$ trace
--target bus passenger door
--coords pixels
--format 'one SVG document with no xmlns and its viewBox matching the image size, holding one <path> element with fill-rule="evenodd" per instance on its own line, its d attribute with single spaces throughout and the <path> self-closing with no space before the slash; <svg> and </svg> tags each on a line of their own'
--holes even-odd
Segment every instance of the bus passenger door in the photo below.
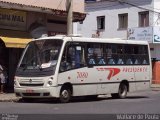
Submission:
<svg viewBox="0 0 160 120">
<path fill-rule="evenodd" d="M 86 62 L 85 44 L 78 42 L 74 42 L 72 43 L 68 43 L 68 46 L 67 44 L 63 54 L 60 67 L 58 78 L 58 84 L 62 85 L 65 83 L 71 83 L 73 87 L 73 96 L 80 96 L 84 95 L 95 94 L 96 92 L 96 90 L 92 85 L 90 80 L 93 78 L 89 78 L 93 75 L 88 68 Z"/>
<path fill-rule="evenodd" d="M 95 91 L 96 89 L 96 94 L 101 94 L 106 93 L 107 89 L 106 91 L 107 87 L 103 84 L 107 82 L 106 78 L 106 74 L 110 73 L 109 72 L 105 70 L 106 66 L 106 62 L 104 57 L 103 48 L 103 44 L 98 43 L 90 44 L 88 42 L 87 49 L 87 59 L 88 71 L 89 77 L 88 75 L 88 80 L 94 88 Z"/>
</svg>

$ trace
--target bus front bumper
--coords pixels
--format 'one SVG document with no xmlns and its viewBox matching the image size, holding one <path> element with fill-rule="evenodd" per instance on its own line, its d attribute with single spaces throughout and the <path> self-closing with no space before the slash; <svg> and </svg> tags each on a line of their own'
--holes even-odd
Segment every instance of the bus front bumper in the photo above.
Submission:
<svg viewBox="0 0 160 120">
<path fill-rule="evenodd" d="M 51 87 L 47 88 L 14 88 L 14 92 L 18 98 L 19 97 L 32 98 L 58 98 L 59 97 L 59 93 L 57 87 Z"/>
</svg>

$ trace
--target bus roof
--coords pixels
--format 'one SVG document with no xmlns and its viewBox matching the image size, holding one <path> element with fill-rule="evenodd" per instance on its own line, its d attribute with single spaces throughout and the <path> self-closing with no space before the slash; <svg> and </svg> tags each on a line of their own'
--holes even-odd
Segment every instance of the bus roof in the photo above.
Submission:
<svg viewBox="0 0 160 120">
<path fill-rule="evenodd" d="M 130 40 L 118 38 L 94 38 L 80 37 L 73 37 L 75 36 L 68 37 L 64 35 L 56 35 L 58 36 L 42 37 L 44 38 L 35 39 L 33 40 L 38 40 L 53 39 L 60 39 L 67 42 L 67 41 L 71 41 L 84 42 L 88 42 L 103 43 L 116 43 L 123 44 L 125 43 L 128 44 L 126 43 L 131 44 L 146 44 L 147 46 L 148 42 L 147 41 L 137 40 Z"/>
</svg>

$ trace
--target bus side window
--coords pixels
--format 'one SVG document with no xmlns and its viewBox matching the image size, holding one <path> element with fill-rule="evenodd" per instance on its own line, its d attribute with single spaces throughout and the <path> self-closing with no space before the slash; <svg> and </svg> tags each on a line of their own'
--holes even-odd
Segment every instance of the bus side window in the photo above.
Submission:
<svg viewBox="0 0 160 120">
<path fill-rule="evenodd" d="M 98 64 L 101 65 L 105 65 L 106 63 L 104 59 L 105 58 L 100 58 Z"/>
<path fill-rule="evenodd" d="M 138 60 L 136 59 L 134 64 L 139 64 Z"/>
<path fill-rule="evenodd" d="M 89 46 L 87 49 L 87 62 L 89 65 L 93 65 L 96 64 L 95 60 L 93 56 L 94 49 L 92 49 L 94 48 Z"/>
<path fill-rule="evenodd" d="M 91 65 L 95 65 L 96 63 L 97 58 L 97 54 L 93 52 L 93 53 L 89 58 L 89 64 Z"/>
<path fill-rule="evenodd" d="M 73 55 L 72 51 L 73 53 L 72 48 L 70 45 L 70 43 L 66 43 L 68 44 L 66 45 L 64 50 L 63 53 L 60 65 L 60 72 L 63 72 L 71 69 L 72 67 L 72 53 Z"/>
<path fill-rule="evenodd" d="M 144 59 L 142 63 L 143 64 L 149 64 L 146 62 L 148 61 Z"/>
<path fill-rule="evenodd" d="M 91 65 L 95 65 L 96 63 L 94 59 L 92 58 L 90 59 L 89 60 L 89 64 Z"/>
<path fill-rule="evenodd" d="M 115 60 L 112 58 L 111 57 L 108 61 L 109 66 L 110 65 L 115 64 Z"/>
<path fill-rule="evenodd" d="M 75 59 L 74 57 L 75 65 L 74 67 L 77 68 L 81 67 L 80 66 L 80 61 L 81 63 L 80 59 L 81 55 L 80 57 L 81 51 L 76 49 L 75 54 Z"/>
<path fill-rule="evenodd" d="M 84 67 L 86 65 L 85 54 L 85 46 L 84 46 L 79 43 L 71 43 L 67 46 L 66 47 L 64 51 L 61 63 L 60 71 L 64 71 L 72 69 L 81 68 L 79 67 Z"/>
<path fill-rule="evenodd" d="M 126 64 L 133 64 L 132 60 L 129 58 L 128 60 L 127 58 Z"/>
<path fill-rule="evenodd" d="M 76 46 L 76 50 L 75 59 L 75 67 L 77 68 L 85 66 L 86 62 L 85 61 L 85 54 L 84 47 L 82 46 Z"/>
<path fill-rule="evenodd" d="M 119 59 L 118 60 L 117 64 L 124 64 L 123 58 L 122 60 L 121 58 Z"/>
</svg>

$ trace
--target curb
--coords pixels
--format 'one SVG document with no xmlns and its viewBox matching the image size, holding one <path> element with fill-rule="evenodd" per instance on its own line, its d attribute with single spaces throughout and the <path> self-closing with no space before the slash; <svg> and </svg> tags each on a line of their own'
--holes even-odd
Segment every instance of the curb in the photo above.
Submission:
<svg viewBox="0 0 160 120">
<path fill-rule="evenodd" d="M 154 91 L 160 91 L 160 84 L 152 84 L 151 86 L 151 90 Z"/>
<path fill-rule="evenodd" d="M 13 94 L 9 94 L 11 93 L 8 94 L 8 93 L 5 94 L 0 94 L 0 102 L 15 102 L 19 101 L 19 97 L 17 97 Z"/>
<path fill-rule="evenodd" d="M 1 98 L 0 102 L 18 102 L 20 100 L 18 99 L 4 99 L 2 100 Z"/>
<path fill-rule="evenodd" d="M 160 88 L 159 88 L 153 87 L 155 88 L 151 88 L 152 91 L 160 91 Z"/>
</svg>

